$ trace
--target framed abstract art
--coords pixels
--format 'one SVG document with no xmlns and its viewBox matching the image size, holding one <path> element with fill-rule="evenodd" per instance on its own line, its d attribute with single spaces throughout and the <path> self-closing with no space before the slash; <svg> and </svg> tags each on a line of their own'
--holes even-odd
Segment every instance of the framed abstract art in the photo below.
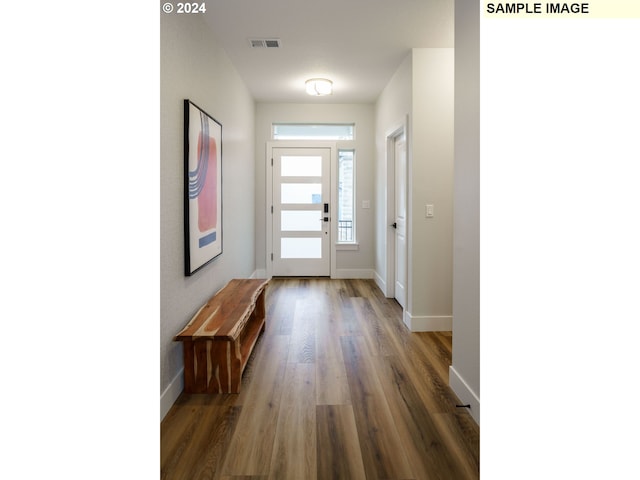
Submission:
<svg viewBox="0 0 640 480">
<path fill-rule="evenodd" d="M 222 193 L 221 189 L 222 171 L 222 125 L 212 117 L 188 99 L 184 99 L 184 217 L 185 253 L 185 275 L 190 276 L 213 260 L 222 253 Z"/>
</svg>

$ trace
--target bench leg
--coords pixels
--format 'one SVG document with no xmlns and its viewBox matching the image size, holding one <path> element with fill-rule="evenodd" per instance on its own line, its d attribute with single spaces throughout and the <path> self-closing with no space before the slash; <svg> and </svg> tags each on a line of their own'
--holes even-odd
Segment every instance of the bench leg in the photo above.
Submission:
<svg viewBox="0 0 640 480">
<path fill-rule="evenodd" d="M 206 392 L 207 380 L 207 342 L 201 341 L 183 341 L 183 348 L 184 374 L 184 391 L 187 393 L 202 393 Z"/>
<path fill-rule="evenodd" d="M 184 354 L 184 393 L 239 393 L 241 384 L 242 366 L 239 342 L 221 341 L 201 340 L 203 341 L 187 341 L 183 342 Z"/>
</svg>

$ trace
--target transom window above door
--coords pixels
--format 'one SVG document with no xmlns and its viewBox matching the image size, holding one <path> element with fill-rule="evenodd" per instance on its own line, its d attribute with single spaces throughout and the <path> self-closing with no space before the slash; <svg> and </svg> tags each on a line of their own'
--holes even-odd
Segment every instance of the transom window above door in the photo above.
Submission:
<svg viewBox="0 0 640 480">
<path fill-rule="evenodd" d="M 272 124 L 272 138 L 275 140 L 354 140 L 355 136 L 355 124 Z"/>
</svg>

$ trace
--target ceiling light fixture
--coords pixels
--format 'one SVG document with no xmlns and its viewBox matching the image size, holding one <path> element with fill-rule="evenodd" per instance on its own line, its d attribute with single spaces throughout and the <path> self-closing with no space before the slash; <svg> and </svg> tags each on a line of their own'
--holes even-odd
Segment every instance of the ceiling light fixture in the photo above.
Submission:
<svg viewBox="0 0 640 480">
<path fill-rule="evenodd" d="M 307 95 L 317 96 L 332 95 L 332 81 L 322 78 L 313 78 L 305 81 Z"/>
</svg>

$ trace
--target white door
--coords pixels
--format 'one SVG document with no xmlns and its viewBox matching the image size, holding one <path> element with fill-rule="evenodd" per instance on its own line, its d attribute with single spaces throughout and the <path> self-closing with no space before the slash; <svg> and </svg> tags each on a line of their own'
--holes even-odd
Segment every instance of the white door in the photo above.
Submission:
<svg viewBox="0 0 640 480">
<path fill-rule="evenodd" d="M 406 218 L 407 208 L 407 160 L 405 135 L 395 137 L 394 144 L 395 174 L 395 215 L 394 219 L 395 235 L 395 298 L 402 307 L 405 308 L 406 302 L 407 262 L 407 222 Z"/>
<path fill-rule="evenodd" d="M 330 276 L 330 270 L 330 170 L 331 148 L 295 148 L 279 147 L 272 149 L 273 166 L 272 213 L 273 251 L 272 274 L 276 276 Z"/>
</svg>

